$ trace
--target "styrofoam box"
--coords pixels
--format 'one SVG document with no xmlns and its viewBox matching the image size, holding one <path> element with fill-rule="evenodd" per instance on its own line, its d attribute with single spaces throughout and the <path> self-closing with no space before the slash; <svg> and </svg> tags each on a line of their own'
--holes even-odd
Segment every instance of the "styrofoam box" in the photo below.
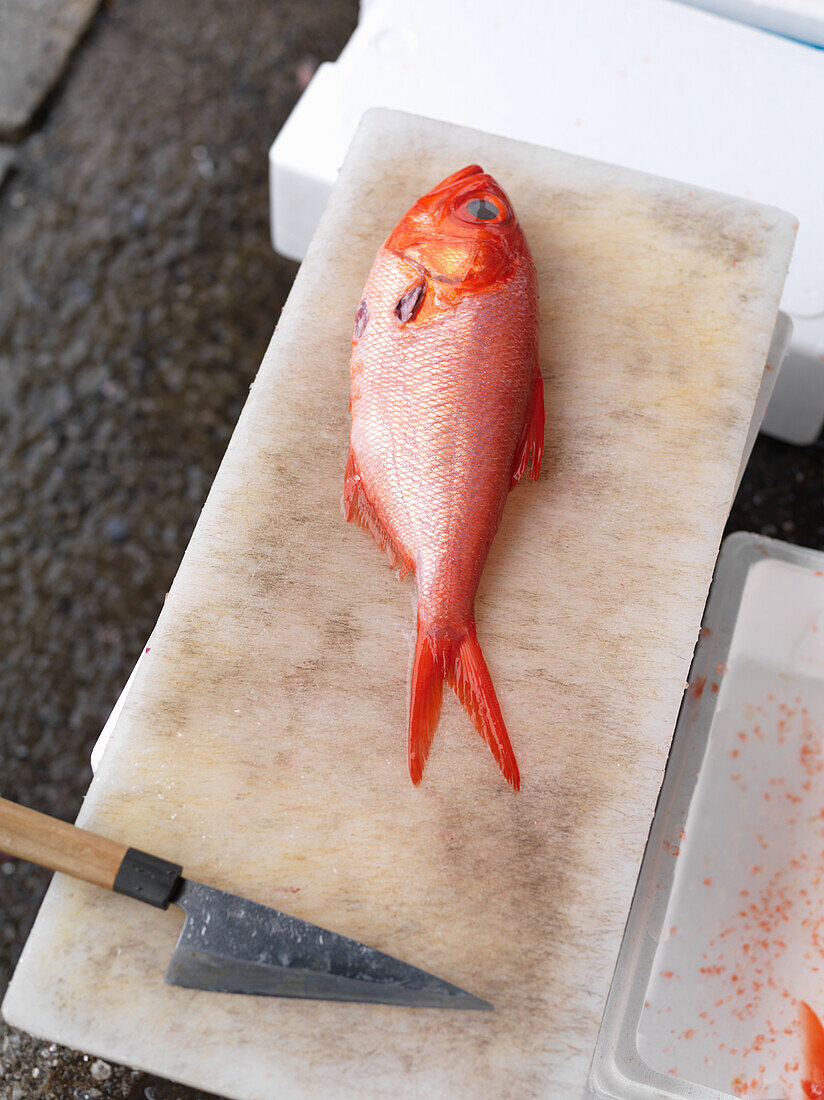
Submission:
<svg viewBox="0 0 824 1100">
<path fill-rule="evenodd" d="M 360 117 L 371 106 L 395 108 L 587 156 L 775 205 L 793 212 L 801 224 L 781 306 L 794 320 L 793 342 L 763 430 L 799 444 L 816 438 L 824 419 L 824 211 L 821 194 L 824 159 L 820 114 L 824 96 L 824 52 L 670 0 L 518 0 L 503 6 L 491 0 L 445 4 L 438 0 L 372 0 L 362 8 L 360 23 L 336 63 L 322 65 L 269 150 L 273 244 L 278 251 L 297 260 L 303 256 Z M 387 231 L 394 213 L 387 212 Z"/>
<path fill-rule="evenodd" d="M 745 1097 L 749 1100 L 802 1100 L 798 1003 L 802 999 L 824 1014 L 824 554 L 747 534 L 735 534 L 723 544 L 666 773 L 596 1049 L 588 1095 L 598 1100 Z"/>
<path fill-rule="evenodd" d="M 694 6 L 806 43 L 824 47 L 824 0 L 681 0 Z"/>
</svg>

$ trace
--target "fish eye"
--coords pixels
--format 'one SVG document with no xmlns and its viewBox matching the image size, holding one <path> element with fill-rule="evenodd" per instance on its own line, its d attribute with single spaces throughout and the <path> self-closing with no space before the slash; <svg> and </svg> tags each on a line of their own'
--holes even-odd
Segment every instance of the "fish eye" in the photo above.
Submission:
<svg viewBox="0 0 824 1100">
<path fill-rule="evenodd" d="M 501 225 L 513 217 L 505 198 L 488 191 L 479 193 L 476 189 L 476 194 L 459 199 L 454 209 L 454 215 L 465 224 L 477 226 L 482 225 Z"/>
<path fill-rule="evenodd" d="M 466 212 L 475 219 L 483 221 L 490 221 L 499 217 L 501 212 L 494 202 L 485 198 L 479 199 L 471 199 L 465 205 Z"/>
</svg>

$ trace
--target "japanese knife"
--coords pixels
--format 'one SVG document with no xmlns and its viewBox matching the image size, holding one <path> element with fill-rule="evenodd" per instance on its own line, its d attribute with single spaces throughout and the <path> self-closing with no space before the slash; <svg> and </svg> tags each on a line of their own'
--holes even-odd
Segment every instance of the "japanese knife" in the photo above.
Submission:
<svg viewBox="0 0 824 1100">
<path fill-rule="evenodd" d="M 185 911 L 185 922 L 164 979 L 169 984 L 213 992 L 365 1002 L 402 1006 L 486 1010 L 492 1005 L 428 973 L 359 942 L 265 906 L 183 877 L 181 866 L 0 798 L 0 850 L 165 910 L 171 903 Z"/>
</svg>

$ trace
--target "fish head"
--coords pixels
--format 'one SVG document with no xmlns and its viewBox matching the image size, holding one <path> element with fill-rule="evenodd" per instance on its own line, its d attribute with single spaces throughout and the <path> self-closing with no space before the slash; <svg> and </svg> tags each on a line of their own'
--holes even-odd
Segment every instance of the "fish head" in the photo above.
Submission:
<svg viewBox="0 0 824 1100">
<path fill-rule="evenodd" d="M 453 173 L 417 201 L 398 223 L 386 241 L 385 247 L 416 268 L 430 280 L 467 290 L 480 290 L 504 279 L 529 250 L 509 199 L 498 183 L 476 163 Z"/>
</svg>

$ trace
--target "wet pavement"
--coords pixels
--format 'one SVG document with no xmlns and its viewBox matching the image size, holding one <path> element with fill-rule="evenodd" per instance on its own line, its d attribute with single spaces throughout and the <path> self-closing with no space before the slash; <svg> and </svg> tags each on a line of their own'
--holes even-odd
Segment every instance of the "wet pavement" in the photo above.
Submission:
<svg viewBox="0 0 824 1100">
<path fill-rule="evenodd" d="M 266 151 L 317 61 L 336 57 L 356 24 L 357 0 L 175 0 L 124 0 L 105 4 L 34 134 L 17 148 L 17 167 L 0 192 L 0 789 L 4 795 L 68 820 L 74 819 L 90 777 L 90 749 L 152 628 L 297 268 L 270 250 Z M 32 1039 L 0 1024 L 0 1100 L 103 1100 L 192 1100 L 206 1095 Z M 822 445 L 797 448 L 759 437 L 728 527 L 752 530 L 823 549 Z M 0 856 L 0 997 L 25 940 L 49 878 L 48 872 Z"/>
<path fill-rule="evenodd" d="M 0 139 L 17 140 L 30 130 L 34 116 L 43 105 L 62 75 L 81 38 L 91 23 L 102 0 L 0 0 Z"/>
<path fill-rule="evenodd" d="M 267 151 L 316 62 L 336 57 L 357 23 L 357 0 L 174 0 L 126 0 L 104 5 L 32 136 L 16 149 L 17 167 L 0 190 L 0 790 L 3 795 L 68 820 L 74 819 L 89 781 L 91 748 L 153 626 L 297 269 L 274 254 L 269 241 Z M 39 1042 L 0 1025 L 0 1100 L 126 1097 L 130 1100 L 182 1100 L 204 1095 Z M 0 856 L 0 998 L 49 880 L 48 872 Z"/>
<path fill-rule="evenodd" d="M 0 188 L 4 180 L 14 164 L 15 155 L 13 147 L 0 144 Z"/>
</svg>

